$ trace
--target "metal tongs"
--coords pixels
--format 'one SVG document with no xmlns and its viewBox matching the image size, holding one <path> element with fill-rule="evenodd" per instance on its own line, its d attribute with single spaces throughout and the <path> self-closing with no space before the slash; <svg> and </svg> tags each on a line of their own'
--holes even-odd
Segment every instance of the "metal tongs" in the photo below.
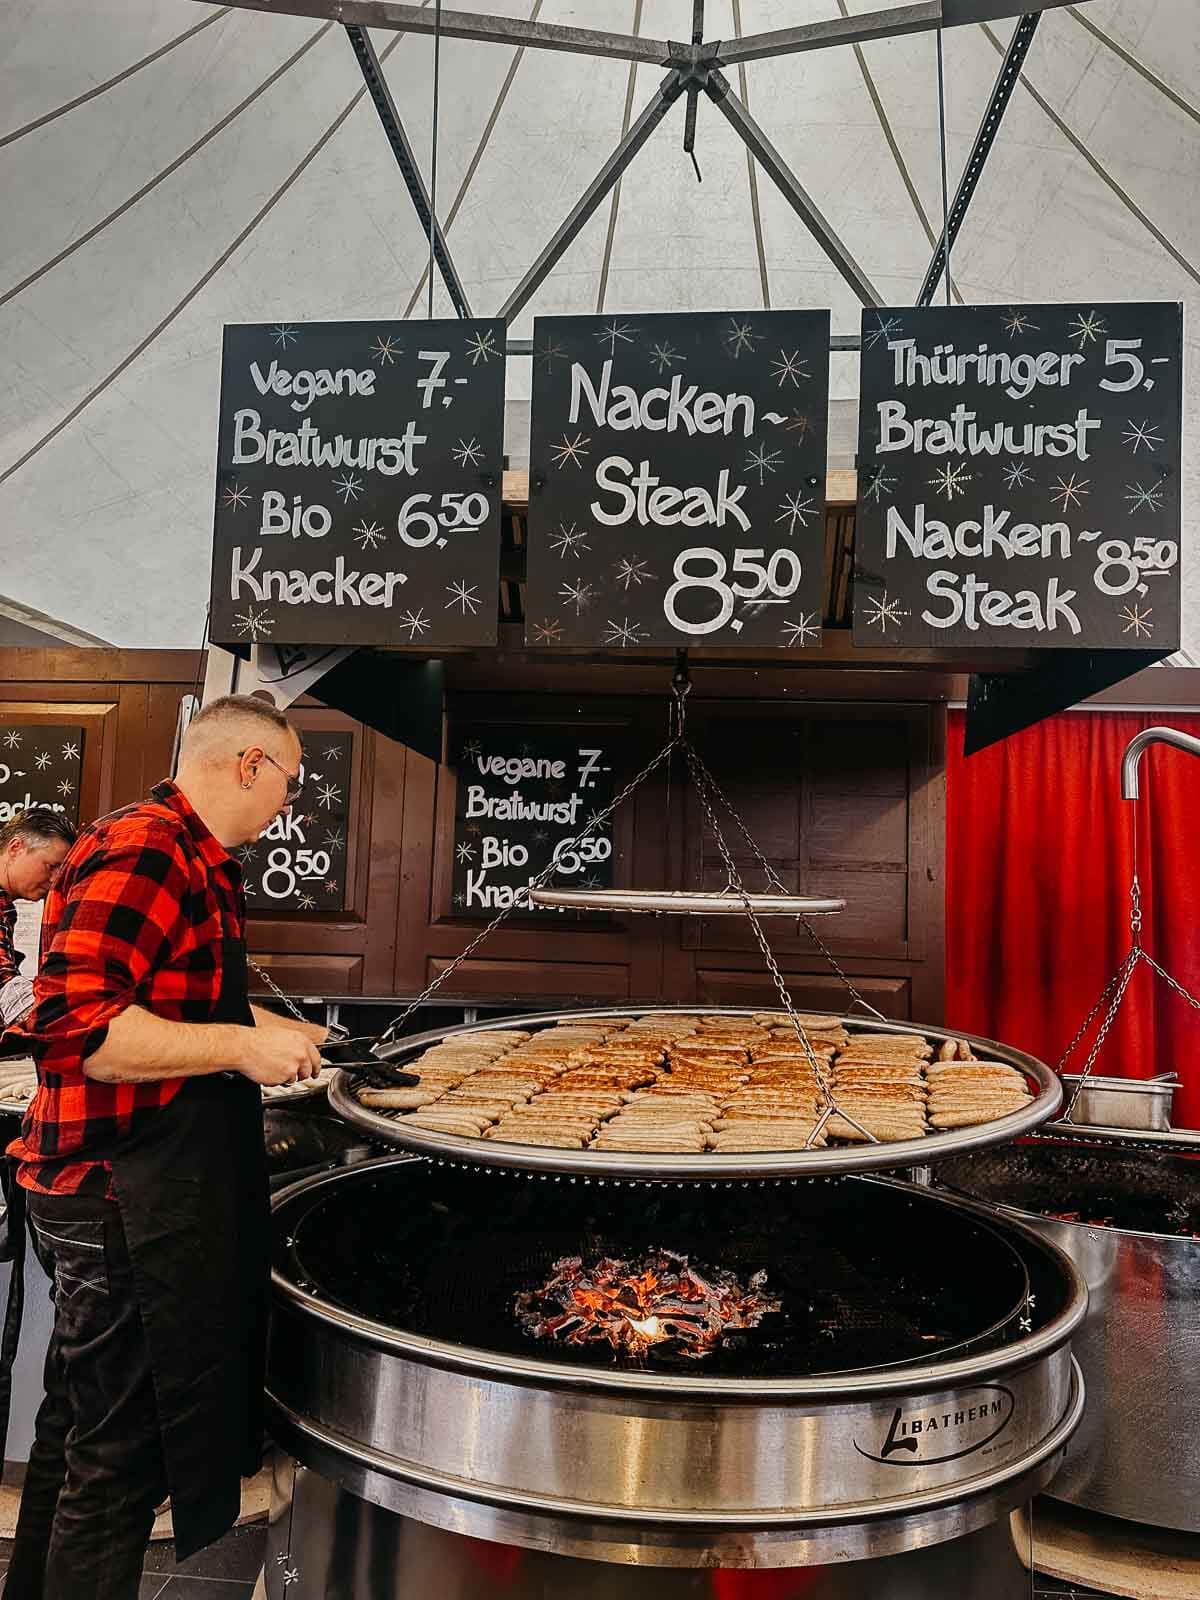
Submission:
<svg viewBox="0 0 1200 1600">
<path fill-rule="evenodd" d="M 1130 949 L 1087 1016 L 1057 1065 L 1057 1072 L 1062 1077 L 1069 1059 L 1100 1012 L 1107 1006 L 1096 1038 L 1084 1063 L 1062 1120 L 1067 1123 L 1073 1120 L 1076 1104 L 1091 1074 L 1096 1060 L 1115 1019 L 1134 973 L 1143 962 L 1177 994 L 1199 1012 L 1200 1002 L 1150 955 L 1141 942 L 1142 912 L 1137 846 L 1138 839 L 1136 806 L 1133 813 L 1133 871 L 1130 889 Z M 1122 799 L 1135 803 L 1140 798 L 1139 773 L 1141 757 L 1148 746 L 1158 743 L 1170 745 L 1194 756 L 1200 756 L 1200 740 L 1170 727 L 1160 726 L 1146 729 L 1134 737 L 1124 751 L 1121 764 Z M 1177 1073 L 1159 1074 L 1152 1082 L 1177 1081 Z"/>
<path fill-rule="evenodd" d="M 421 1081 L 418 1075 L 393 1066 L 373 1053 L 378 1041 L 373 1035 L 326 1041 L 320 1048 L 322 1059 L 328 1066 L 335 1067 L 350 1074 L 354 1085 L 375 1088 L 402 1087 L 417 1087 Z"/>
</svg>

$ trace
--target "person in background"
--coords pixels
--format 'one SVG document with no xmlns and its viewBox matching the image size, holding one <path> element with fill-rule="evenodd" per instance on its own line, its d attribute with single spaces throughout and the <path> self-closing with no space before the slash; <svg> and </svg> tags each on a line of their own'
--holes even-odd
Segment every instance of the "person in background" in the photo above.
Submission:
<svg viewBox="0 0 1200 1600">
<path fill-rule="evenodd" d="M 32 1004 L 32 978 L 19 972 L 24 955 L 15 948 L 14 933 L 17 917 L 15 900 L 43 901 L 77 834 L 65 816 L 48 806 L 33 806 L 18 813 L 0 827 L 0 1027 L 11 1024 L 25 1014 Z"/>
<path fill-rule="evenodd" d="M 150 797 L 84 828 L 47 901 L 34 1009 L 22 1025 L 37 1064 L 39 1087 L 9 1154 L 17 1166 L 12 1193 L 26 1198 L 35 1249 L 54 1286 L 55 1322 L 5 1592 L 6 1600 L 135 1600 L 155 1506 L 170 1494 L 178 1561 L 220 1536 L 239 1516 L 241 1478 L 260 1466 L 269 1230 L 260 1086 L 290 1083 L 317 1074 L 325 1030 L 248 1004 L 242 874 L 230 851 L 255 839 L 293 803 L 300 786 L 301 742 L 281 712 L 258 698 L 225 697 L 204 708 L 184 734 L 177 777 L 154 788 Z"/>
</svg>

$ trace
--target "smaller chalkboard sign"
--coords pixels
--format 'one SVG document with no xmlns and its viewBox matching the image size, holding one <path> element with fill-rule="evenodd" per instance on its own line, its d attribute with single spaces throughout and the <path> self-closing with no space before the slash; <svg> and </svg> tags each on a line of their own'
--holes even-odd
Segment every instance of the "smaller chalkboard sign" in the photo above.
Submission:
<svg viewBox="0 0 1200 1600">
<path fill-rule="evenodd" d="M 300 796 L 289 812 L 278 817 L 258 840 L 236 852 L 243 866 L 247 908 L 258 911 L 320 912 L 341 910 L 345 903 L 349 804 L 353 761 L 353 737 L 352 733 L 306 735 Z"/>
<path fill-rule="evenodd" d="M 453 751 L 457 777 L 452 894 L 454 915 L 489 918 L 510 905 L 540 916 L 559 916 L 563 913 L 527 905 L 528 884 L 553 860 L 558 870 L 546 886 L 604 888 L 613 886 L 614 851 L 611 819 L 576 843 L 591 819 L 610 805 L 614 795 L 611 732 L 546 732 L 513 726 L 482 726 L 457 729 Z"/>
<path fill-rule="evenodd" d="M 78 825 L 84 729 L 79 725 L 11 724 L 0 725 L 0 825 L 31 806 L 46 806 L 65 815 L 72 824 Z"/>
<path fill-rule="evenodd" d="M 210 632 L 214 642 L 409 646 L 426 649 L 496 642 L 500 534 L 505 347 L 503 322 L 489 321 L 277 323 L 226 327 L 223 350 L 213 553 Z"/>
</svg>

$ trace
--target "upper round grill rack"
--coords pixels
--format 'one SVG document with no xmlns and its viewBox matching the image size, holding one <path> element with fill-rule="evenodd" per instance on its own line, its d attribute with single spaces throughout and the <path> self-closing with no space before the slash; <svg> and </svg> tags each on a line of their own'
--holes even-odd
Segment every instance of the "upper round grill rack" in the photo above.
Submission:
<svg viewBox="0 0 1200 1600">
<path fill-rule="evenodd" d="M 844 1016 L 837 1019 L 852 1035 L 855 1029 L 918 1036 L 933 1042 L 965 1038 L 982 1057 L 1005 1063 L 1025 1075 L 1035 1090 L 1032 1101 L 1020 1111 L 983 1123 L 908 1140 L 847 1146 L 760 1152 L 654 1153 L 534 1146 L 436 1132 L 407 1125 L 404 1118 L 363 1106 L 354 1094 L 349 1074 L 339 1072 L 328 1091 L 331 1105 L 347 1119 L 380 1140 L 441 1162 L 504 1169 L 586 1181 L 680 1182 L 787 1179 L 923 1166 L 954 1155 L 1018 1139 L 1052 1118 L 1062 1105 L 1063 1090 L 1051 1069 L 1031 1056 L 993 1041 L 936 1028 Z M 379 1048 L 380 1058 L 398 1066 L 439 1041 L 502 1028 L 536 1029 L 561 1022 L 593 1020 L 650 1012 L 657 1014 L 752 1016 L 760 1009 L 692 1005 L 627 1007 L 533 1013 L 432 1031 L 395 1041 Z"/>
</svg>

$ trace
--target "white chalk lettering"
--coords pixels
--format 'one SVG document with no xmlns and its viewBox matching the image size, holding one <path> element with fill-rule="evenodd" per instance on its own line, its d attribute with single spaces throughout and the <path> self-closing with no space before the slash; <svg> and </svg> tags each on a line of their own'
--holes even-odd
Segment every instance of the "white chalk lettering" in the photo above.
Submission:
<svg viewBox="0 0 1200 1600">
<path fill-rule="evenodd" d="M 712 391 L 699 392 L 696 384 L 686 385 L 682 374 L 673 374 L 669 387 L 655 386 L 641 394 L 629 384 L 611 384 L 613 361 L 604 361 L 598 389 L 584 365 L 577 362 L 572 364 L 570 421 L 577 424 L 581 415 L 581 401 L 586 403 L 596 427 L 606 426 L 618 432 L 639 429 L 653 432 L 731 435 L 740 423 L 742 436 L 751 437 L 755 423 L 755 405 L 752 396 L 731 391 L 723 395 Z"/>
<path fill-rule="evenodd" d="M 927 609 L 921 613 L 922 620 L 938 630 L 962 626 L 973 632 L 982 627 L 1011 627 L 1023 630 L 1056 631 L 1064 623 L 1075 636 L 1081 632 L 1079 619 L 1069 603 L 1077 597 L 1074 590 L 1059 591 L 1059 579 L 1053 576 L 1047 583 L 1044 599 L 1033 590 L 1022 589 L 1013 596 L 971 573 L 964 575 L 948 569 L 939 569 L 928 576 L 926 584 L 927 592 L 945 604 L 945 610 L 938 612 Z"/>
<path fill-rule="evenodd" d="M 644 526 L 724 527 L 730 518 L 746 533 L 751 528 L 750 520 L 739 504 L 745 493 L 745 484 L 729 492 L 729 469 L 720 469 L 715 496 L 703 486 L 676 487 L 662 484 L 660 478 L 651 472 L 649 461 L 642 459 L 635 474 L 633 463 L 626 458 L 614 455 L 603 459 L 596 468 L 597 487 L 615 498 L 616 504 L 611 510 L 598 500 L 591 503 L 590 511 L 597 521 L 614 528 L 634 519 Z"/>
</svg>

